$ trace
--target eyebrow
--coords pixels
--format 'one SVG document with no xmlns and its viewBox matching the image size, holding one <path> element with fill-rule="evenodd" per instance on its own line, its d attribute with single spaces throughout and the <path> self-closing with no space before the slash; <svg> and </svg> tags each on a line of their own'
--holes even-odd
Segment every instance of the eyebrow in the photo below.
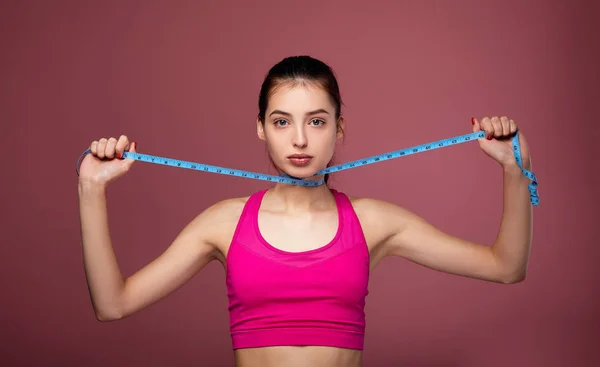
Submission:
<svg viewBox="0 0 600 367">
<path fill-rule="evenodd" d="M 328 114 L 330 113 L 326 110 L 321 108 L 316 110 L 307 112 L 305 116 L 317 114 L 318 113 L 323 113 Z M 279 114 L 287 116 L 291 116 L 291 114 L 287 112 L 279 110 L 273 110 L 269 115 L 269 117 L 274 114 Z"/>
</svg>

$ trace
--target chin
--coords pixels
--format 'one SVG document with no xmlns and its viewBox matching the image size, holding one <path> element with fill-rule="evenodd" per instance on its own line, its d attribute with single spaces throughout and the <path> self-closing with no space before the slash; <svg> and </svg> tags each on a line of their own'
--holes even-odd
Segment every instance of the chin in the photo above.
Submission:
<svg viewBox="0 0 600 367">
<path fill-rule="evenodd" d="M 318 179 L 318 176 L 313 176 L 320 170 L 314 170 L 316 169 L 309 167 L 311 166 L 308 166 L 304 167 L 290 167 L 290 168 L 283 171 L 283 173 L 296 178 L 311 179 L 315 180 Z"/>
</svg>

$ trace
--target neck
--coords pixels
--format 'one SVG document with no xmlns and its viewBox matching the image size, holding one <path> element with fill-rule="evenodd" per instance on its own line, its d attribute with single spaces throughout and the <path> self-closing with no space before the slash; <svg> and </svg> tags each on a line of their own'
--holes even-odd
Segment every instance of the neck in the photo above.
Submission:
<svg viewBox="0 0 600 367">
<path fill-rule="evenodd" d="M 314 187 L 309 187 L 287 184 L 277 184 L 269 190 L 268 195 L 275 200 L 270 201 L 272 206 L 280 210 L 293 212 L 296 211 L 306 211 L 328 207 L 336 202 L 328 186 L 325 184 Z"/>
</svg>

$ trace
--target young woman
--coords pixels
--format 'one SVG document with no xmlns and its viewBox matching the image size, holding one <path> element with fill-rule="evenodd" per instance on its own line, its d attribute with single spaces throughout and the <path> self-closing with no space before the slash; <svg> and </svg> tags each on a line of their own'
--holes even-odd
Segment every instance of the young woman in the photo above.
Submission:
<svg viewBox="0 0 600 367">
<path fill-rule="evenodd" d="M 127 279 L 122 276 L 113 252 L 107 220 L 106 189 L 108 184 L 128 171 L 135 160 L 121 158 L 124 151 L 136 152 L 136 144 L 125 137 L 100 139 L 91 143 L 91 153 L 82 160 L 78 185 L 85 271 L 93 306 L 98 320 L 105 321 L 121 319 L 163 298 L 185 283 L 213 260 L 221 261 L 226 273 L 232 343 L 237 366 L 336 366 L 361 367 L 365 323 L 364 308 L 370 270 L 385 256 L 399 256 L 438 271 L 500 283 L 515 283 L 525 279 L 532 235 L 532 207 L 529 200 L 528 181 L 515 160 L 510 140 L 517 128 L 515 122 L 505 117 L 486 117 L 480 120 L 472 119 L 473 131 L 485 130 L 487 139 L 479 139 L 480 149 L 502 166 L 504 181 L 504 208 L 499 233 L 492 247 L 475 243 L 443 233 L 420 217 L 394 204 L 372 198 L 355 198 L 323 185 L 312 187 L 278 184 L 245 197 L 228 199 L 208 207 L 186 226 L 163 254 Z M 336 78 L 329 66 L 311 57 L 300 56 L 285 58 L 270 70 L 260 90 L 257 136 L 266 142 L 272 163 L 281 174 L 314 180 L 328 177 L 310 177 L 329 165 L 337 142 L 344 135 L 344 119 L 341 112 L 341 99 Z M 529 149 L 524 136 L 520 133 L 523 167 L 531 171 Z"/>
</svg>

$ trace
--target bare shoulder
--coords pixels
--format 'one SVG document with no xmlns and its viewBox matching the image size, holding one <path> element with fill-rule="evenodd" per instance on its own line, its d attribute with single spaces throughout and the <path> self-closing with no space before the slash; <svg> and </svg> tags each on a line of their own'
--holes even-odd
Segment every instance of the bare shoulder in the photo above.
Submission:
<svg viewBox="0 0 600 367">
<path fill-rule="evenodd" d="M 383 200 L 366 197 L 356 197 L 348 195 L 354 209 L 358 217 L 374 261 L 378 262 L 385 254 L 382 247 L 385 242 L 404 228 L 413 221 L 419 220 L 420 218 L 408 210 L 398 205 Z"/>
<path fill-rule="evenodd" d="M 249 196 L 224 199 L 217 202 L 204 210 L 192 220 L 192 226 L 203 231 L 203 236 L 206 242 L 212 245 L 217 251 L 217 258 L 223 263 L 238 222 Z"/>
<path fill-rule="evenodd" d="M 219 222 L 226 222 L 231 220 L 240 215 L 246 203 L 250 196 L 244 197 L 238 197 L 225 199 L 217 202 L 204 210 L 197 218 L 205 218 L 209 220 L 215 224 Z"/>
<path fill-rule="evenodd" d="M 414 213 L 398 205 L 382 200 L 373 198 L 348 196 L 354 209 L 361 220 L 364 218 L 365 223 L 375 222 L 379 222 L 383 219 L 392 216 L 397 219 L 404 219 L 408 220 L 417 218 Z"/>
</svg>

